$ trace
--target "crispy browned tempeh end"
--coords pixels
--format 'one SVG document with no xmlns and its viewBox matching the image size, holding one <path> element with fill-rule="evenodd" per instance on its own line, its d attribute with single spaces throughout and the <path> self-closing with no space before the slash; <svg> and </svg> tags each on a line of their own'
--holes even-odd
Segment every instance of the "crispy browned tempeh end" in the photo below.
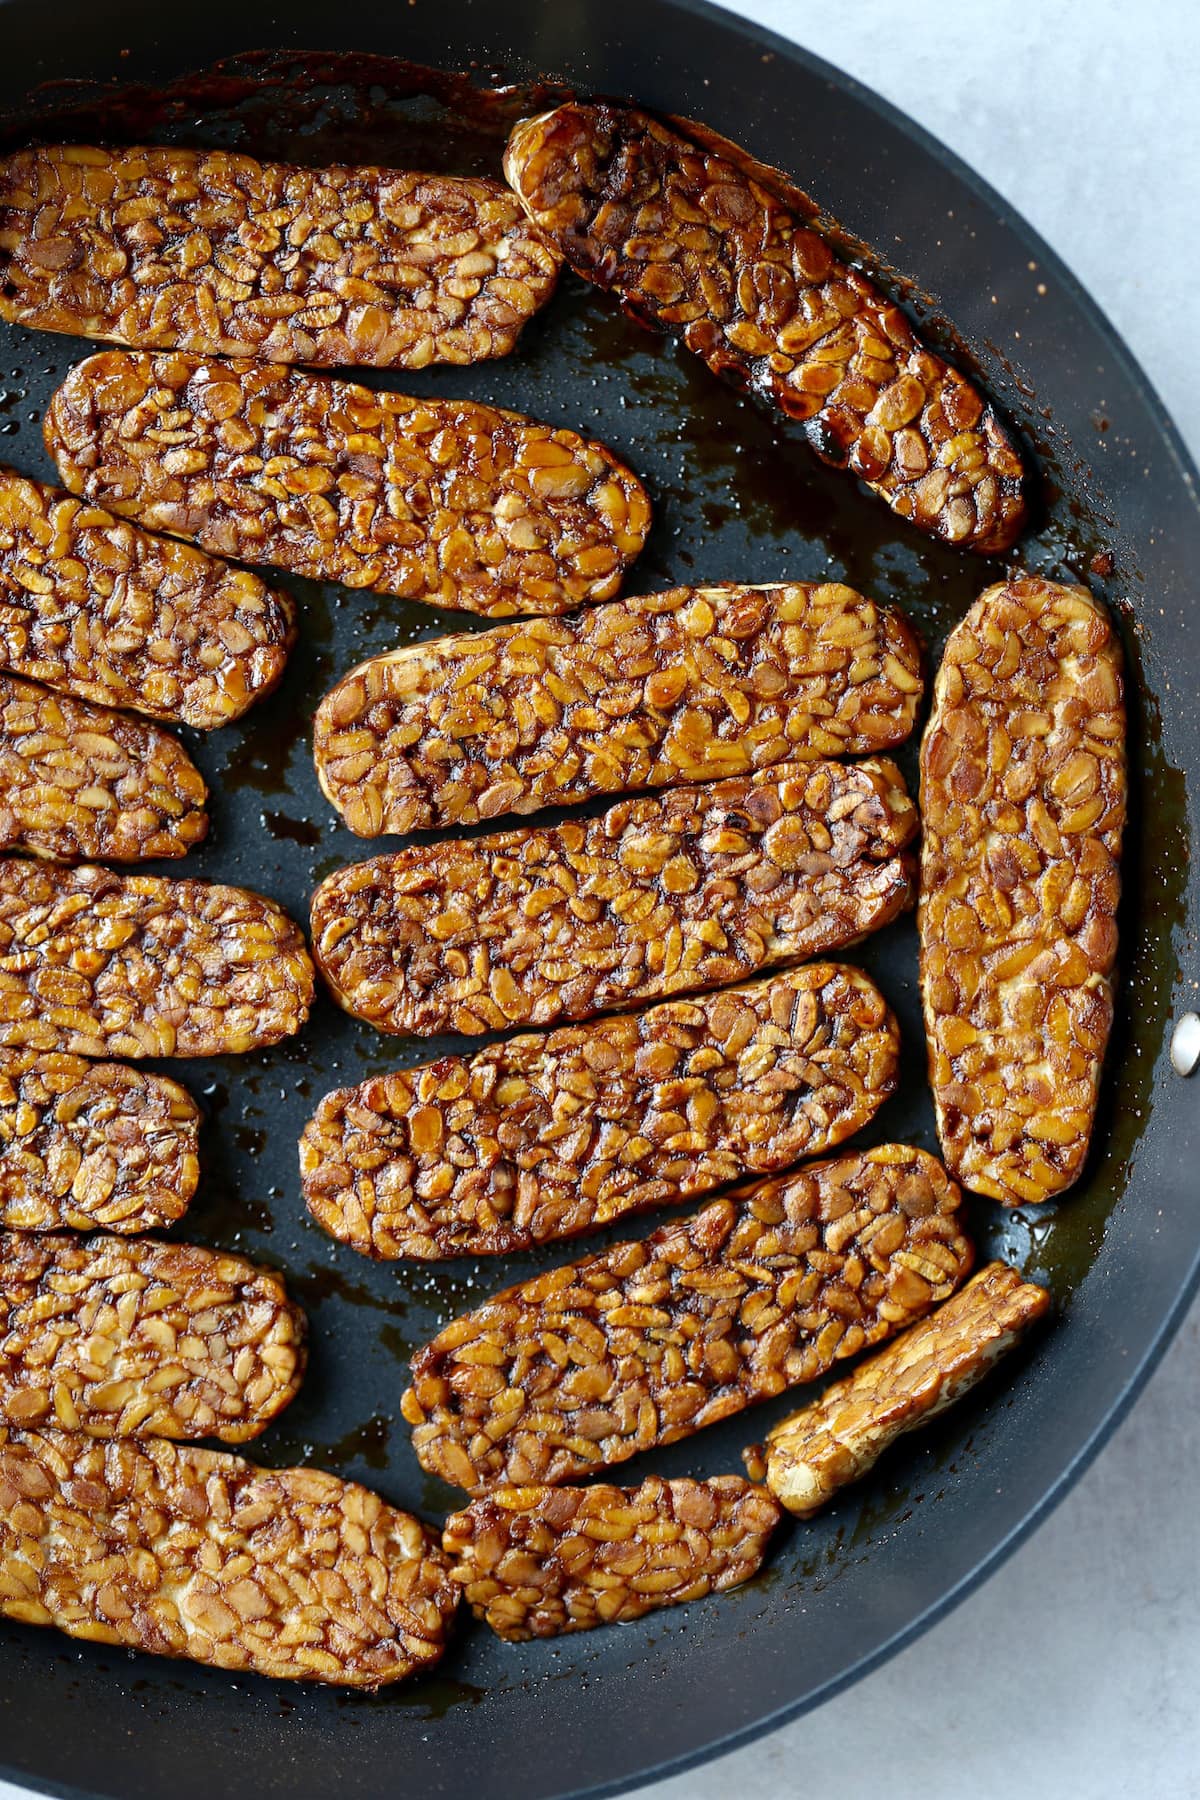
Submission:
<svg viewBox="0 0 1200 1800">
<path fill-rule="evenodd" d="M 49 1426 L 101 1437 L 150 1436 L 184 1439 L 212 1437 L 235 1443 L 255 1437 L 296 1397 L 305 1367 L 305 1316 L 288 1298 L 281 1277 L 237 1255 L 181 1243 L 97 1235 L 89 1238 L 0 1232 L 0 1419 L 29 1430 Z"/>
<path fill-rule="evenodd" d="M 485 819 L 622 792 L 739 775 L 785 761 L 880 752 L 911 733 L 922 688 L 919 644 L 902 617 L 837 583 L 750 587 L 729 584 L 632 598 L 558 621 L 537 621 L 421 642 L 370 660 L 347 675 L 322 701 L 314 724 L 314 758 L 322 789 L 352 829 L 362 836 Z"/>
<path fill-rule="evenodd" d="M 132 1233 L 168 1226 L 183 1216 L 197 1187 L 199 1110 L 185 1089 L 169 1079 L 116 1063 L 93 1063 L 69 1054 L 3 1050 L 0 1054 L 0 1225 L 17 1230 L 96 1229 Z"/>
<path fill-rule="evenodd" d="M 185 356 L 106 352 L 75 366 L 52 400 L 44 422 L 45 440 L 67 487 L 153 528 L 193 539 L 214 553 L 278 565 L 299 574 L 490 616 L 560 613 L 616 594 L 626 566 L 641 551 L 650 525 L 649 500 L 640 482 L 603 446 L 569 431 L 466 400 L 413 398 L 252 361 L 206 362 Z"/>
<path fill-rule="evenodd" d="M 393 1509 L 367 1489 L 314 1469 L 263 1470 L 235 1455 L 155 1440 L 106 1443 L 56 1431 L 34 1433 L 0 1428 L 0 1614 L 27 1624 L 52 1625 L 72 1636 L 259 1675 L 373 1689 L 431 1667 L 442 1656 L 460 1596 L 436 1538 L 416 1517 Z"/>
<path fill-rule="evenodd" d="M 442 1544 L 473 1613 L 504 1640 L 522 1641 L 633 1621 L 660 1607 L 685 1603 L 738 1586 L 757 1573 L 782 1514 L 778 1503 L 762 1488 L 730 1475 L 701 1481 L 650 1476 L 636 1489 L 600 1484 L 585 1487 L 501 1486 L 447 1520 Z"/>
<path fill-rule="evenodd" d="M 553 239 L 576 272 L 615 294 L 633 315 L 677 335 L 714 370 L 750 387 L 805 424 L 808 441 L 822 460 L 855 473 L 897 513 L 942 539 L 981 552 L 999 552 L 1014 542 L 1026 519 L 1023 465 L 1013 440 L 981 392 L 918 339 L 903 312 L 860 272 L 841 261 L 821 231 L 795 214 L 745 168 L 631 107 L 573 102 L 516 126 L 505 157 L 505 172 L 533 221 Z"/>
<path fill-rule="evenodd" d="M 295 634 L 292 602 L 249 572 L 232 568 L 189 546 L 154 536 L 94 505 L 0 467 L 0 666 L 98 704 L 125 708 L 159 719 L 210 730 L 237 718 L 278 684 Z"/>
<path fill-rule="evenodd" d="M 377 1077 L 325 1097 L 300 1140 L 301 1169 L 308 1208 L 328 1232 L 367 1254 L 387 1258 L 502 1254 L 603 1226 L 627 1215 L 693 1198 L 746 1174 L 769 1175 L 842 1142 L 871 1118 L 896 1085 L 899 1039 L 895 1018 L 873 983 L 852 967 L 816 962 L 762 982 L 490 1046 L 470 1058 L 458 1056 Z"/>
<path fill-rule="evenodd" d="M 833 1498 L 839 1489 L 864 1477 L 897 1439 L 927 1423 L 972 1389 L 1050 1307 L 1048 1291 L 1023 1281 L 1017 1271 L 997 1261 L 986 1266 L 960 1291 L 929 1316 L 825 1389 L 816 1401 L 775 1425 L 763 1445 L 746 1452 L 747 1464 L 756 1475 L 762 1465 L 769 1489 L 793 1514 L 808 1518 Z"/>
<path fill-rule="evenodd" d="M 60 861 L 97 860 L 116 862 L 181 857 L 207 833 L 206 784 L 176 738 L 150 722 L 55 694 L 35 684 L 0 674 L 0 849 L 23 850 Z"/>
<path fill-rule="evenodd" d="M 838 1361 L 895 1334 L 949 1295 L 969 1272 L 974 1253 L 963 1231 L 960 1192 L 933 1158 L 916 1149 L 893 1145 L 808 1166 L 787 1178 L 758 1184 L 651 1234 L 533 1277 L 452 1322 L 412 1358 L 412 1385 L 401 1402 L 423 1468 L 467 1490 L 482 1491 L 498 1482 L 561 1482 L 682 1437 L 824 1372 Z"/>
<path fill-rule="evenodd" d="M 922 858 L 920 907 L 921 987 L 940 1140 L 949 1166 L 965 1185 L 1011 1206 L 1040 1201 L 1069 1187 L 1082 1170 L 1094 1119 L 1101 1068 L 1112 1020 L 1121 838 L 1126 814 L 1125 716 L 1120 647 L 1104 611 L 1084 589 L 1019 575 L 984 592 L 948 640 L 921 753 Z"/>
<path fill-rule="evenodd" d="M 313 968 L 300 931 L 275 903 L 246 889 L 204 882 L 115 873 L 93 864 L 70 869 L 0 857 L 0 1048 L 65 1052 L 91 1057 L 196 1056 L 235 1053 L 266 1046 L 297 1031 L 306 1019 L 313 993 Z"/>
<path fill-rule="evenodd" d="M 16 324 L 147 347 L 310 364 L 418 369 L 432 363 L 467 364 L 511 352 L 526 321 L 550 298 L 560 258 L 544 237 L 526 224 L 518 203 L 499 182 L 374 167 L 298 168 L 225 151 L 154 147 L 104 149 L 80 144 L 23 149 L 0 162 L 0 318 Z"/>
<path fill-rule="evenodd" d="M 916 830 L 916 813 L 896 766 L 885 760 L 849 766 L 825 762 L 782 765 L 755 775 L 620 803 L 593 819 L 413 848 L 338 870 L 318 888 L 312 903 L 312 936 L 317 962 L 341 1006 L 385 1031 L 475 1033 L 516 1024 L 545 1025 L 717 986 L 847 945 L 888 923 L 911 902 L 911 860 L 904 849 Z"/>
</svg>

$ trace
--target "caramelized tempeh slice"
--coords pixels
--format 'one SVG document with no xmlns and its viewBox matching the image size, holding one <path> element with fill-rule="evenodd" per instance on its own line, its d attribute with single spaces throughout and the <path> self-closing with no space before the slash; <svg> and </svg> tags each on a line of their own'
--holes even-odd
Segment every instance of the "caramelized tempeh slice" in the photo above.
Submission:
<svg viewBox="0 0 1200 1800">
<path fill-rule="evenodd" d="M 658 1608 L 688 1602 L 738 1586 L 757 1573 L 782 1510 L 767 1492 L 733 1475 L 702 1481 L 651 1476 L 635 1489 L 599 1484 L 581 1488 L 500 1486 L 447 1520 L 442 1544 L 473 1613 L 504 1640 L 522 1641 L 633 1621 Z"/>
<path fill-rule="evenodd" d="M 193 539 L 216 554 L 276 564 L 295 573 L 495 617 L 520 613 L 553 614 L 612 597 L 649 531 L 649 503 L 643 486 L 603 445 L 515 414 L 465 400 L 412 398 L 261 363 L 107 352 L 76 366 L 53 398 L 44 424 L 46 443 L 67 486 L 153 528 Z"/>
<path fill-rule="evenodd" d="M 53 1426 L 98 1437 L 153 1436 L 184 1439 L 214 1437 L 234 1443 L 254 1437 L 296 1396 L 304 1372 L 304 1315 L 288 1298 L 280 1277 L 238 1256 L 187 1244 L 97 1235 L 90 1238 L 0 1232 L 0 1419 L 24 1428 Z"/>
<path fill-rule="evenodd" d="M 60 1432 L 31 1433 L 0 1428 L 0 1614 L 27 1624 L 52 1625 L 74 1637 L 261 1675 L 372 1689 L 432 1667 L 443 1653 L 460 1595 L 435 1537 L 417 1518 L 392 1508 L 367 1489 L 314 1469 L 263 1470 L 237 1456 L 161 1441 L 105 1443 Z"/>
<path fill-rule="evenodd" d="M 812 962 L 773 979 L 487 1047 L 472 1057 L 448 1056 L 430 1065 L 377 1077 L 326 1096 L 301 1139 L 301 1168 L 308 1207 L 327 1231 L 365 1253 L 384 1258 L 501 1254 L 604 1226 L 626 1215 L 692 1198 L 746 1174 L 769 1175 L 842 1142 L 871 1118 L 895 1087 L 899 1042 L 895 1019 L 874 984 L 852 967 Z"/>
<path fill-rule="evenodd" d="M 461 1487 L 481 1491 L 499 1482 L 561 1482 L 682 1437 L 823 1373 L 837 1361 L 894 1335 L 949 1295 L 971 1269 L 972 1249 L 962 1230 L 961 1194 L 934 1159 L 918 1150 L 892 1145 L 818 1164 L 712 1203 L 684 1221 L 531 1278 L 451 1323 L 412 1359 L 413 1383 L 401 1402 L 422 1467 Z"/>
<path fill-rule="evenodd" d="M 1068 1188 L 1082 1171 L 1094 1118 L 1101 1067 L 1112 1021 L 1121 838 L 1126 814 L 1125 718 L 1120 648 L 1106 615 L 1085 589 L 1016 575 L 983 594 L 947 641 L 921 754 L 922 862 L 919 916 L 922 993 L 939 1134 L 949 1167 L 968 1187 L 1011 1206 L 1037 1202 Z"/>
<path fill-rule="evenodd" d="M 207 833 L 205 780 L 175 738 L 150 722 L 54 694 L 36 685 L 0 673 L 0 849 L 21 849 L 61 861 L 102 859 L 113 863 L 182 856 Z"/>
<path fill-rule="evenodd" d="M 292 602 L 248 572 L 233 568 L 188 546 L 152 535 L 89 503 L 0 467 L 0 666 L 90 701 L 208 730 L 236 719 L 279 682 L 295 633 Z"/>
<path fill-rule="evenodd" d="M 755 775 L 620 803 L 596 818 L 414 848 L 353 865 L 330 876 L 313 896 L 312 937 L 318 963 L 341 1006 L 388 1032 L 478 1032 L 515 1024 L 552 1024 L 683 992 L 712 988 L 847 945 L 890 922 L 911 899 L 911 861 L 904 849 L 916 830 L 916 812 L 893 763 L 880 761 L 848 766 L 832 763 L 787 764 Z"/>
<path fill-rule="evenodd" d="M 195 1056 L 235 1053 L 272 1044 L 298 1030 L 307 1016 L 313 993 L 313 969 L 300 931 L 275 903 L 245 889 L 197 881 L 115 874 L 94 864 L 66 870 L 9 858 L 0 860 L 0 1048 L 61 1051 L 92 1057 Z"/>
<path fill-rule="evenodd" d="M 19 1230 L 94 1229 L 133 1233 L 170 1225 L 184 1215 L 199 1179 L 198 1144 L 199 1110 L 186 1091 L 173 1081 L 116 1063 L 91 1063 L 73 1055 L 0 1050 L 0 1225 Z"/>
<path fill-rule="evenodd" d="M 879 752 L 902 741 L 912 730 L 922 689 L 919 645 L 902 617 L 837 583 L 681 588 L 596 608 L 563 621 L 538 621 L 422 642 L 367 661 L 344 678 L 324 699 L 314 721 L 314 758 L 322 789 L 352 829 L 362 836 L 477 820 L 615 793 L 746 774 L 781 761 Z"/>
<path fill-rule="evenodd" d="M 541 234 L 527 226 L 515 199 L 498 182 L 373 167 L 298 168 L 224 151 L 163 147 L 107 149 L 68 144 L 24 149 L 0 162 L 0 317 L 11 323 L 147 347 L 311 364 L 419 368 L 431 363 L 465 364 L 511 352 L 524 323 L 548 300 L 558 276 L 558 256 Z"/>
<path fill-rule="evenodd" d="M 897 1439 L 934 1418 L 973 1388 L 1049 1308 L 1049 1295 L 1043 1288 L 1023 1282 L 1017 1271 L 1000 1262 L 989 1264 L 939 1309 L 825 1389 L 817 1400 L 774 1426 L 763 1445 L 745 1453 L 754 1473 L 763 1465 L 769 1489 L 792 1513 L 808 1518 L 831 1500 L 839 1489 L 862 1478 Z"/>
<path fill-rule="evenodd" d="M 805 424 L 809 444 L 823 460 L 857 475 L 897 513 L 950 543 L 990 554 L 1008 548 L 1024 525 L 1023 468 L 1016 446 L 981 392 L 917 338 L 903 312 L 861 273 L 840 259 L 819 227 L 772 187 L 770 172 L 757 168 L 735 146 L 706 146 L 630 107 L 572 102 L 516 126 L 509 143 L 504 170 L 532 220 L 548 234 L 578 273 L 615 294 L 633 315 L 678 336 L 712 368 L 753 389 Z"/>
</svg>

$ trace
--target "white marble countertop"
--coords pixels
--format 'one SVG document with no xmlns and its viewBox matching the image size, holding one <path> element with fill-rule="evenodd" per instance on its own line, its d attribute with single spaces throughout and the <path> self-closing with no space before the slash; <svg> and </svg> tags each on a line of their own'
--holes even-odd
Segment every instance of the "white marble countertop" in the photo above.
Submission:
<svg viewBox="0 0 1200 1800">
<path fill-rule="evenodd" d="M 638 1800 L 782 1800 L 795 1794 L 885 1795 L 894 1800 L 1009 1800 L 1012 1794 L 1107 1800 L 1195 1800 L 1200 1793 L 1200 1643 L 1196 1501 L 1200 1486 L 1200 1303 L 1128 1419 L 1057 1512 L 990 1582 L 899 1657 L 815 1713 L 727 1758 L 639 1792 Z M 1200 10 L 1184 0 L 926 0 L 917 13 L 890 0 L 851 0 L 818 9 L 796 0 L 735 0 L 734 9 L 794 38 L 889 98 L 957 151 L 1041 231 L 1103 307 L 1150 376 L 1194 453 L 1200 458 L 1200 359 L 1179 368 L 1173 342 L 1196 334 L 1195 284 L 1200 276 Z M 19 1800 L 21 1791 L 0 1781 L 0 1800 Z"/>
</svg>

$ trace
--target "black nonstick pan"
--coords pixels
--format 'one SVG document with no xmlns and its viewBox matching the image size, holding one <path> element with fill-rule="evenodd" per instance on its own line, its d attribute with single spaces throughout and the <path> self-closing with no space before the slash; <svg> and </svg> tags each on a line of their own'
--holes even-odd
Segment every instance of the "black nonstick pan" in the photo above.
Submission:
<svg viewBox="0 0 1200 1800">
<path fill-rule="evenodd" d="M 1120 1010 L 1094 1151 L 1079 1189 L 1033 1214 L 973 1205 L 980 1252 L 1003 1253 L 1054 1290 L 1055 1323 L 995 1380 L 815 1521 L 784 1535 L 764 1576 L 737 1593 L 622 1628 L 517 1648 L 465 1628 L 438 1676 L 371 1697 L 283 1687 L 70 1643 L 42 1630 L 0 1625 L 0 1774 L 49 1792 L 173 1800 L 408 1794 L 494 1800 L 615 1791 L 746 1740 L 850 1683 L 964 1596 L 1062 1496 L 1136 1394 L 1186 1306 L 1200 1268 L 1200 1095 L 1170 1069 L 1172 1021 L 1195 1003 L 1200 877 L 1189 865 L 1200 778 L 1200 650 L 1193 622 L 1200 535 L 1194 471 L 1149 385 L 1085 294 L 1029 228 L 939 145 L 852 82 L 778 38 L 685 0 L 425 0 L 383 8 L 358 0 L 176 0 L 167 8 L 123 0 L 0 0 L 0 136 L 223 144 L 299 161 L 362 160 L 495 171 L 507 119 L 537 96 L 486 98 L 478 89 L 547 79 L 701 119 L 793 176 L 825 205 L 935 340 L 980 377 L 1028 440 L 1041 469 L 1040 513 L 1018 554 L 1027 567 L 1091 584 L 1119 617 L 1130 669 L 1134 793 L 1126 873 Z M 837 576 L 906 608 L 936 657 L 948 625 L 1007 567 L 925 541 L 687 356 L 621 319 L 607 300 L 569 279 L 508 361 L 394 380 L 409 391 L 473 395 L 605 438 L 651 484 L 658 522 L 629 591 L 699 580 Z M 434 1519 L 458 1497 L 420 1474 L 397 1410 L 410 1351 L 465 1304 L 565 1254 L 436 1266 L 372 1265 L 324 1237 L 302 1208 L 294 1147 L 302 1124 L 325 1089 L 426 1056 L 431 1046 L 380 1038 L 321 1000 L 301 1037 L 267 1054 L 173 1067 L 206 1107 L 205 1182 L 182 1232 L 281 1265 L 312 1318 L 313 1369 L 299 1401 L 253 1450 L 259 1461 L 327 1465 Z M 342 829 L 317 791 L 307 747 L 311 711 L 332 680 L 365 654 L 471 620 L 293 581 L 303 637 L 282 688 L 266 705 L 193 749 L 215 792 L 213 833 L 186 871 L 261 887 L 303 918 L 316 880 L 367 849 Z M 916 995 L 915 934 L 908 919 L 854 953 L 885 988 L 906 1033 L 905 1080 L 871 1132 L 935 1148 Z M 0 327 L 0 460 L 48 477 L 38 422 L 47 397 L 85 345 Z M 729 1471 L 785 1402 L 660 1453 L 653 1466 L 666 1473 Z M 470 74 L 438 84 L 394 60 Z M 891 268 L 863 247 L 886 244 Z"/>
</svg>

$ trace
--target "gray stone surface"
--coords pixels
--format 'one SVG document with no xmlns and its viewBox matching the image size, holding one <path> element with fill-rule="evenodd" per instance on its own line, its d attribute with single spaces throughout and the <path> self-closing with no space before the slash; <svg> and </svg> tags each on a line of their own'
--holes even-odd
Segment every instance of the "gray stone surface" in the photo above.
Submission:
<svg viewBox="0 0 1200 1800">
<path fill-rule="evenodd" d="M 888 1796 L 888 1800 L 1044 1800 L 1195 1800 L 1200 1794 L 1200 1639 L 1196 1518 L 1200 1476 L 1200 1311 L 1196 1308 L 1126 1423 L 1057 1512 L 984 1588 L 898 1658 L 820 1711 L 725 1759 L 639 1792 L 638 1800 L 789 1800 L 792 1795 Z M 955 149 L 1029 218 L 1094 294 L 1147 370 L 1195 454 L 1200 455 L 1200 358 L 1196 358 L 1200 147 L 1200 8 L 1179 0 L 926 0 L 917 11 L 890 0 L 846 0 L 820 9 L 798 0 L 742 0 L 733 8 L 791 36 L 885 95 Z M 1176 362 L 1175 341 L 1187 344 L 1191 366 Z M 18 1791 L 0 1782 L 0 1800 L 18 1800 Z"/>
</svg>

